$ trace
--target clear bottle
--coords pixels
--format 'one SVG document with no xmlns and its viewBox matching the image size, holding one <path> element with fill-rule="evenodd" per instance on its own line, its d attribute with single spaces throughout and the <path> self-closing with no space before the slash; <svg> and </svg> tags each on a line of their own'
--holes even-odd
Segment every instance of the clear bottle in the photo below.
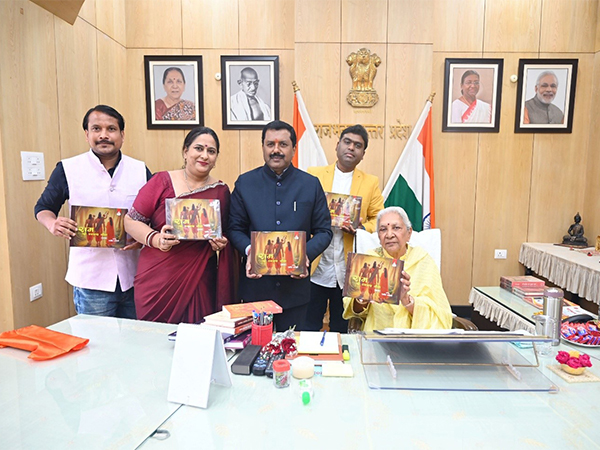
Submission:
<svg viewBox="0 0 600 450">
<path fill-rule="evenodd" d="M 307 405 L 312 401 L 314 394 L 311 381 L 306 379 L 304 379 L 299 381 L 299 386 L 302 403 L 305 405 Z"/>
<path fill-rule="evenodd" d="M 552 331 L 550 336 L 552 339 L 552 346 L 558 346 L 560 343 L 560 332 L 562 320 L 563 302 L 564 292 L 559 288 L 552 287 L 544 289 L 544 299 L 543 314 L 554 319 Z"/>
<path fill-rule="evenodd" d="M 273 378 L 275 387 L 280 388 L 284 388 L 289 386 L 290 382 L 290 369 L 291 367 L 289 361 L 284 359 L 280 359 L 273 362 Z"/>
</svg>

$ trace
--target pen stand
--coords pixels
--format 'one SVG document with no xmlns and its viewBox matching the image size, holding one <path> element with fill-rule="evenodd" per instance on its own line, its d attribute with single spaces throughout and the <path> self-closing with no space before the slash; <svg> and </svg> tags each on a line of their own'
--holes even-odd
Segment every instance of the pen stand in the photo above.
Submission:
<svg viewBox="0 0 600 450">
<path fill-rule="evenodd" d="M 253 323 L 252 326 L 252 344 L 255 345 L 265 346 L 267 344 L 272 340 L 273 330 L 273 323 L 266 325 L 261 326 Z"/>
</svg>

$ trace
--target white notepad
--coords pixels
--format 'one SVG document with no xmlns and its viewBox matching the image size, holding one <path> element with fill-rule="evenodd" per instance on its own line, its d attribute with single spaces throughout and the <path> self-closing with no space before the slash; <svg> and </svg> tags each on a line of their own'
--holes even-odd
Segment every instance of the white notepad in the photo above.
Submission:
<svg viewBox="0 0 600 450">
<path fill-rule="evenodd" d="M 339 333 L 335 332 L 329 332 L 325 333 L 325 341 L 322 347 L 320 344 L 323 337 L 323 332 L 313 332 L 301 331 L 298 346 L 298 353 L 305 354 L 335 354 L 339 353 Z"/>
</svg>

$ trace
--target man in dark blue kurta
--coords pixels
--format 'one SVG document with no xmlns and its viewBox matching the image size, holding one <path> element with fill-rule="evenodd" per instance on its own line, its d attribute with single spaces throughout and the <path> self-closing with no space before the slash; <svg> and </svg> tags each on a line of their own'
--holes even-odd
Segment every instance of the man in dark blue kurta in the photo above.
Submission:
<svg viewBox="0 0 600 450">
<path fill-rule="evenodd" d="M 265 165 L 241 175 L 237 180 L 231 197 L 229 238 L 238 251 L 247 256 L 250 251 L 251 231 L 305 231 L 307 240 L 306 250 L 309 261 L 313 260 L 327 248 L 332 238 L 331 220 L 324 192 L 318 179 L 294 167 L 291 163 L 296 148 L 296 134 L 290 125 L 281 121 L 275 121 L 266 125 L 262 133 L 263 154 L 265 161 Z M 277 330 L 283 331 L 296 324 L 296 330 L 302 330 L 310 297 L 310 279 L 309 275 L 296 277 L 284 276 L 259 276 L 249 273 L 250 266 L 246 263 L 246 272 L 240 276 L 239 294 L 244 301 L 273 300 L 282 306 L 284 312 L 274 317 Z"/>
</svg>

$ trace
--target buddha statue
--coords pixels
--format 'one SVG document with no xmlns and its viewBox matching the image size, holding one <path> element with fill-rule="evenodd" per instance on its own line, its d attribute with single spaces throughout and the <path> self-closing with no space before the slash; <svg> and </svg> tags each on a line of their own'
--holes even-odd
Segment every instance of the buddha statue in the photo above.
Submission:
<svg viewBox="0 0 600 450">
<path fill-rule="evenodd" d="M 581 224 L 581 217 L 578 211 L 574 218 L 575 223 L 574 223 L 569 227 L 567 235 L 563 236 L 563 244 L 576 247 L 587 247 L 588 243 L 587 238 L 584 237 L 584 228 Z"/>
</svg>

